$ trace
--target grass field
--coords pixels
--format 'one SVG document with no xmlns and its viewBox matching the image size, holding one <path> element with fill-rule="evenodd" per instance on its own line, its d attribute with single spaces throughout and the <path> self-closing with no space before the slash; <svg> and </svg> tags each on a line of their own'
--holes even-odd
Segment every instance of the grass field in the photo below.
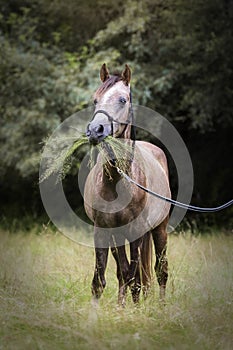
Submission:
<svg viewBox="0 0 233 350">
<path fill-rule="evenodd" d="M 75 244 L 60 234 L 51 232 L 47 229 L 38 234 L 19 232 L 11 234 L 4 230 L 0 231 L 0 349 L 146 349 L 233 349 L 233 317 L 233 285 L 232 258 L 233 240 L 231 236 L 218 233 L 213 235 L 193 236 L 189 234 L 170 235 L 168 248 L 169 270 L 170 274 L 167 290 L 167 302 L 165 307 L 159 304 L 157 282 L 154 281 L 148 297 L 135 308 L 129 294 L 126 309 L 117 308 L 117 281 L 115 271 L 115 263 L 110 255 L 107 272 L 107 287 L 97 309 L 91 307 L 91 297 L 90 286 L 93 273 L 94 259 L 93 249 Z"/>
</svg>

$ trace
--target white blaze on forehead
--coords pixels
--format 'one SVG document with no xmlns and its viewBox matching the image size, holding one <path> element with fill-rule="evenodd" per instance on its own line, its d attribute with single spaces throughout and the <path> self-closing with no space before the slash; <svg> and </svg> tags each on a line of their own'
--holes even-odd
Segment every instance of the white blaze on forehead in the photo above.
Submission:
<svg viewBox="0 0 233 350">
<path fill-rule="evenodd" d="M 112 87 L 107 90 L 101 98 L 100 101 L 101 104 L 105 104 L 110 103 L 110 102 L 112 98 L 116 98 L 122 96 L 127 98 L 127 96 L 129 96 L 130 87 L 129 85 L 127 86 L 121 81 L 119 82 L 118 82 Z"/>
</svg>

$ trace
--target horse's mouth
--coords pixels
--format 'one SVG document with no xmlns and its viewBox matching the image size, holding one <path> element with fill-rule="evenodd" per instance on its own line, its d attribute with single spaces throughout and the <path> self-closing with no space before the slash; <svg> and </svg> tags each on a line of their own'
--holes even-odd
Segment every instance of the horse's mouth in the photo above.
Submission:
<svg viewBox="0 0 233 350">
<path fill-rule="evenodd" d="M 104 139 L 107 137 L 105 136 L 97 137 L 90 135 L 89 137 L 87 132 L 86 135 L 90 144 L 93 146 L 95 146 L 99 144 L 104 141 Z"/>
<path fill-rule="evenodd" d="M 117 165 L 116 164 L 116 156 L 114 152 L 114 149 L 107 140 L 104 140 L 108 137 L 106 136 L 99 138 L 93 138 L 90 136 L 88 137 L 87 135 L 90 145 L 96 147 L 97 147 L 98 151 L 104 155 L 105 160 L 113 166 Z"/>
<path fill-rule="evenodd" d="M 88 127 L 86 133 L 86 135 L 90 144 L 94 146 L 95 146 L 102 142 L 108 135 L 107 136 L 104 132 L 104 130 L 101 125 L 99 127 L 94 129 L 90 129 L 88 125 Z"/>
</svg>

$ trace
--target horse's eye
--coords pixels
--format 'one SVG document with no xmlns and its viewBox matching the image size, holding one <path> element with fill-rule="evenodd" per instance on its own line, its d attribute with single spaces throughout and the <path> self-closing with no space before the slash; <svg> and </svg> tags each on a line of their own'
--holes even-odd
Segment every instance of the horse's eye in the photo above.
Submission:
<svg viewBox="0 0 233 350">
<path fill-rule="evenodd" d="M 124 97 L 120 97 L 119 99 L 120 103 L 125 104 L 126 103 L 126 99 Z"/>
<path fill-rule="evenodd" d="M 94 99 L 94 104 L 96 105 L 98 103 L 97 99 Z"/>
</svg>

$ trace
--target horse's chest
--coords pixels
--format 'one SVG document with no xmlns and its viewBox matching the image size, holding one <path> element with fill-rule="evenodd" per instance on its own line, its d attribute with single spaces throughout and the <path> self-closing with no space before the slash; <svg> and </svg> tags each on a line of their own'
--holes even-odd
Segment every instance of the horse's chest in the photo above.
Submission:
<svg viewBox="0 0 233 350">
<path fill-rule="evenodd" d="M 135 191 L 135 187 L 121 179 L 117 184 L 111 183 L 107 185 L 97 181 L 94 186 L 90 184 L 86 186 L 85 195 L 85 205 L 87 213 L 91 220 L 98 226 L 111 228 L 125 225 L 132 221 L 138 216 L 145 206 L 145 193 L 141 192 Z"/>
</svg>

